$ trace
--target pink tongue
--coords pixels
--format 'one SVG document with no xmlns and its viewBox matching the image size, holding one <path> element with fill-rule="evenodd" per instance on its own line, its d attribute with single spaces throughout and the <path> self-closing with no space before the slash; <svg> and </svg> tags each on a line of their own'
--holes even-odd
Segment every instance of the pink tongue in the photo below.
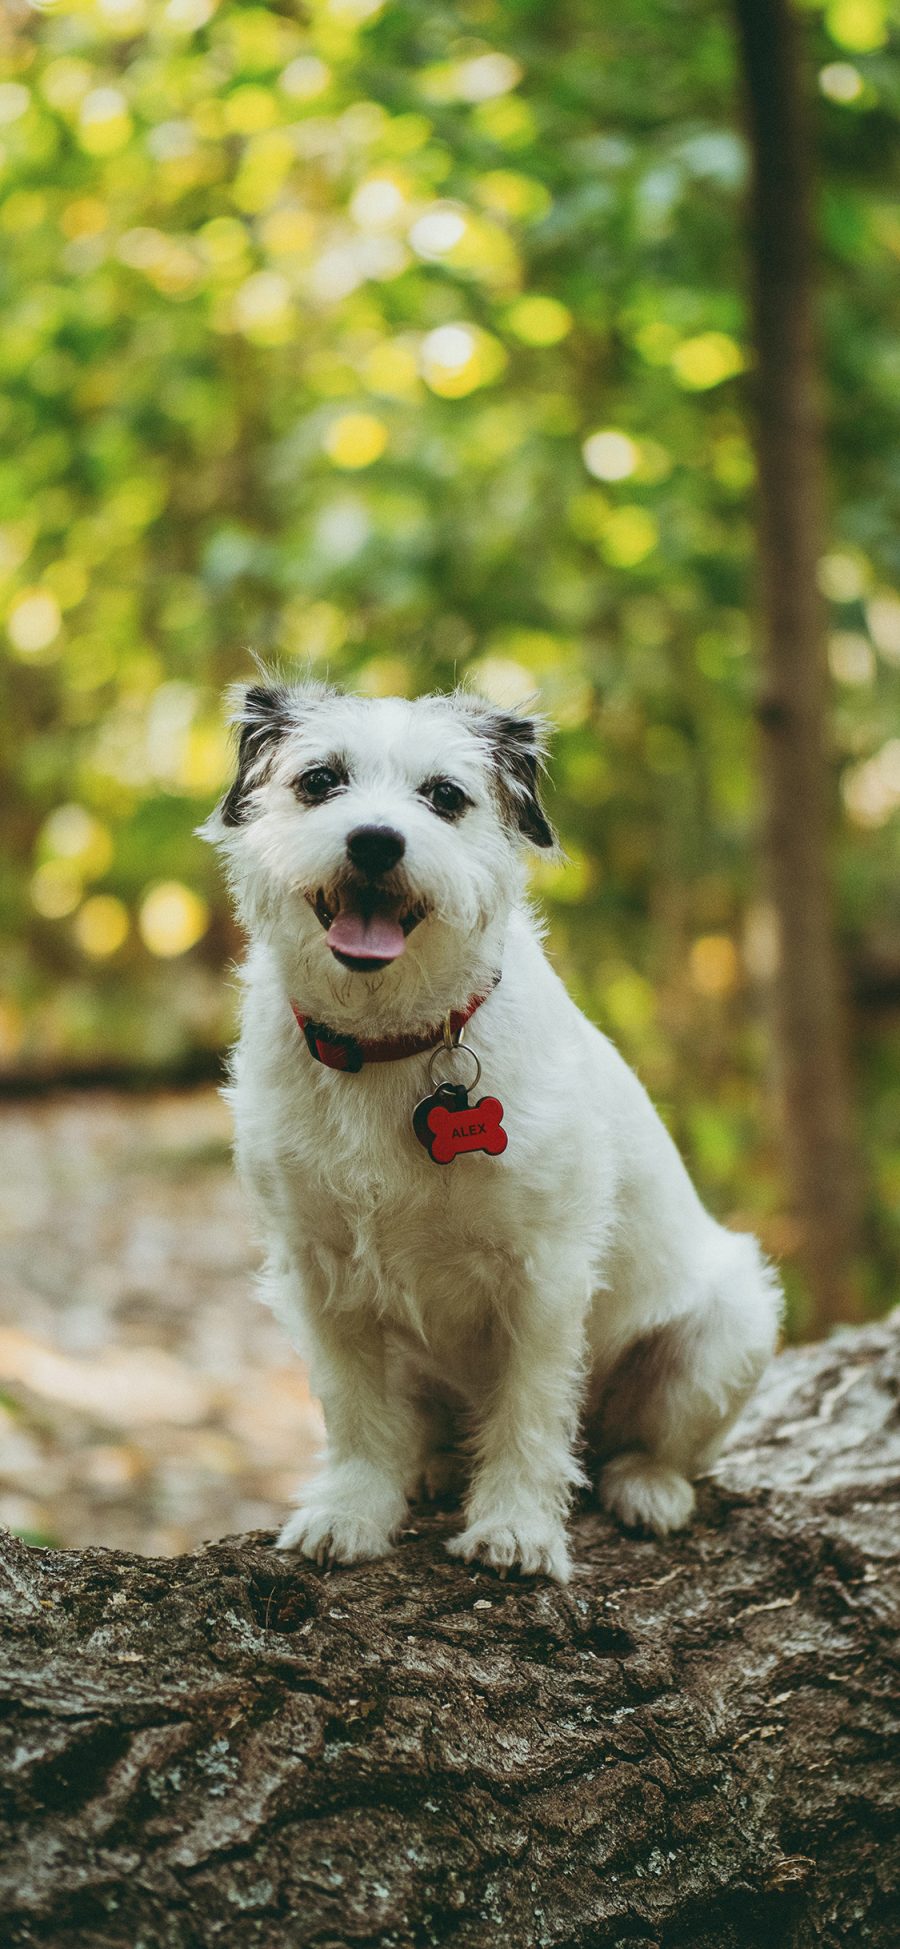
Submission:
<svg viewBox="0 0 900 1949">
<path fill-rule="evenodd" d="M 329 949 L 362 960 L 393 961 L 405 951 L 406 940 L 399 922 L 387 916 L 375 914 L 368 916 L 351 909 L 345 909 L 338 914 L 329 927 L 326 937 Z"/>
</svg>

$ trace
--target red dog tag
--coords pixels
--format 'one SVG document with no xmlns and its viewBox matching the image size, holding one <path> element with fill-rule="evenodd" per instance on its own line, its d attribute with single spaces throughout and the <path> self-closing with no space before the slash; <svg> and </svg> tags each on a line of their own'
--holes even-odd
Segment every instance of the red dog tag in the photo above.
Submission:
<svg viewBox="0 0 900 1949">
<path fill-rule="evenodd" d="M 508 1136 L 502 1125 L 503 1106 L 495 1097 L 484 1097 L 474 1106 L 468 1105 L 468 1091 L 459 1086 L 443 1084 L 429 1097 L 420 1102 L 413 1114 L 413 1128 L 418 1139 L 436 1164 L 449 1164 L 459 1154 L 479 1152 L 498 1157 L 507 1148 Z"/>
</svg>

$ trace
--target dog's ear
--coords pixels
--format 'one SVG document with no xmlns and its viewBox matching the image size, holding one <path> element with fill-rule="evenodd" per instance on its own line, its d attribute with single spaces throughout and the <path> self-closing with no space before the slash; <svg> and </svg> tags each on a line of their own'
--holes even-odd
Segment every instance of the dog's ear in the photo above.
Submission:
<svg viewBox="0 0 900 1949">
<path fill-rule="evenodd" d="M 253 786 L 260 783 L 265 773 L 265 759 L 297 719 L 290 709 L 287 689 L 278 685 L 252 684 L 238 692 L 232 720 L 237 728 L 238 742 L 236 776 L 219 808 L 219 817 L 223 825 L 233 827 L 244 822 L 248 815 L 249 795 Z"/>
<path fill-rule="evenodd" d="M 488 709 L 480 726 L 490 742 L 503 807 L 512 824 L 526 839 L 539 848 L 550 848 L 556 845 L 556 836 L 540 802 L 539 785 L 546 745 L 546 728 L 541 719 Z"/>
</svg>

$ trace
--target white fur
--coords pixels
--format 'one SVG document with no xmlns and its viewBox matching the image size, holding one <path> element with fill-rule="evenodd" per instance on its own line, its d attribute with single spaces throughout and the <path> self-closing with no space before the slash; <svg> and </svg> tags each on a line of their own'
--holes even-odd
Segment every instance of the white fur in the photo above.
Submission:
<svg viewBox="0 0 900 1949">
<path fill-rule="evenodd" d="M 585 1480 L 576 1452 L 580 1422 L 605 1416 L 614 1433 L 598 1492 L 619 1519 L 664 1533 L 687 1522 L 694 1502 L 690 1478 L 707 1466 L 774 1348 L 780 1289 L 752 1237 L 727 1232 L 706 1213 L 645 1091 L 611 1044 L 578 1010 L 544 955 L 539 927 L 524 901 L 523 846 L 495 789 L 494 756 L 471 705 L 459 699 L 373 701 L 298 691 L 289 702 L 292 729 L 266 749 L 246 821 L 229 828 L 214 816 L 206 830 L 225 854 L 239 912 L 251 936 L 232 1086 L 238 1168 L 254 1193 L 269 1251 L 266 1294 L 307 1358 L 326 1415 L 327 1455 L 279 1538 L 283 1548 L 350 1561 L 387 1552 L 435 1446 L 434 1413 L 448 1398 L 465 1416 L 474 1466 L 462 1531 L 448 1546 L 456 1556 L 566 1579 L 570 1570 L 564 1521 L 574 1488 Z M 509 1142 L 502 1158 L 473 1154 L 437 1167 L 413 1137 L 411 1111 L 428 1090 L 426 1055 L 342 1075 L 313 1062 L 291 1014 L 291 997 L 313 1018 L 363 1038 L 423 1031 L 488 985 L 498 971 L 503 977 L 465 1032 L 482 1065 L 481 1092 L 502 1099 Z M 404 887 L 431 906 L 400 960 L 375 975 L 346 971 L 336 963 L 306 896 L 341 875 L 347 832 L 363 823 L 388 824 L 405 834 Z M 321 807 L 300 806 L 290 781 L 338 751 L 347 756 L 350 786 Z M 445 824 L 415 792 L 435 772 L 453 778 L 474 801 L 458 824 Z"/>
</svg>

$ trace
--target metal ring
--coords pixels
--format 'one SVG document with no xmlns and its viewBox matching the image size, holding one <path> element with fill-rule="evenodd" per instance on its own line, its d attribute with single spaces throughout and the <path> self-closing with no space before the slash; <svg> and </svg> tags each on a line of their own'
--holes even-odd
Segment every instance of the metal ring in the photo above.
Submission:
<svg viewBox="0 0 900 1949">
<path fill-rule="evenodd" d="M 466 1088 L 471 1090 L 477 1086 L 481 1076 L 481 1064 L 475 1052 L 460 1040 L 448 1050 L 441 1045 L 434 1049 L 429 1059 L 429 1077 L 432 1090 L 436 1090 L 444 1083 L 450 1083 L 450 1079 L 446 1077 L 438 1079 L 435 1074 L 435 1064 L 439 1059 L 448 1055 L 462 1054 L 468 1056 L 475 1065 L 474 1076 Z"/>
</svg>

